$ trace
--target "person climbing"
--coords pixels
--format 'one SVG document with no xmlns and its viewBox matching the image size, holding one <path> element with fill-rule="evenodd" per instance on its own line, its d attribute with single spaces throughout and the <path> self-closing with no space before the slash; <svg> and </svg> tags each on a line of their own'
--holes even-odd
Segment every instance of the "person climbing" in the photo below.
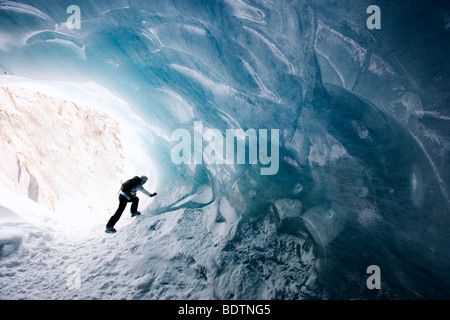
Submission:
<svg viewBox="0 0 450 320">
<path fill-rule="evenodd" d="M 114 226 L 120 218 L 127 205 L 128 201 L 132 203 L 131 208 L 131 216 L 133 217 L 141 214 L 138 210 L 137 212 L 138 207 L 139 199 L 136 195 L 136 192 L 139 191 L 145 194 L 150 197 L 153 197 L 157 195 L 157 193 L 152 194 L 145 190 L 143 186 L 147 181 L 148 179 L 145 175 L 140 177 L 136 176 L 128 180 L 123 183 L 120 189 L 119 197 L 119 206 L 116 211 L 114 215 L 110 218 L 106 226 L 106 233 L 116 233 Z"/>
</svg>

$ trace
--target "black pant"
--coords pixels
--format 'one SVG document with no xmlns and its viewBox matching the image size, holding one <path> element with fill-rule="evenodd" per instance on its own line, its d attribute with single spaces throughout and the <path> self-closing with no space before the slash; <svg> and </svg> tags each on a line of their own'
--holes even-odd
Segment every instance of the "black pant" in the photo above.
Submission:
<svg viewBox="0 0 450 320">
<path fill-rule="evenodd" d="M 135 196 L 130 198 L 130 200 L 126 199 L 123 195 L 119 195 L 119 206 L 115 213 L 110 219 L 107 224 L 106 227 L 114 227 L 114 226 L 120 218 L 127 205 L 128 202 L 132 202 L 131 209 L 131 213 L 135 213 L 137 211 L 139 200 L 139 198 Z"/>
</svg>

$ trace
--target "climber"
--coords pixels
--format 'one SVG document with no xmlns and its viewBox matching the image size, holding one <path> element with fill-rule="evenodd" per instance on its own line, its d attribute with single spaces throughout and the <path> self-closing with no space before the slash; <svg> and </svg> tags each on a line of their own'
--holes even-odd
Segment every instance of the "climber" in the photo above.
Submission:
<svg viewBox="0 0 450 320">
<path fill-rule="evenodd" d="M 131 209 L 131 216 L 133 217 L 141 214 L 138 210 L 137 212 L 138 207 L 139 199 L 136 195 L 136 192 L 139 191 L 145 194 L 150 197 L 153 197 L 157 195 L 157 193 L 152 194 L 143 188 L 143 184 L 147 182 L 148 179 L 145 175 L 140 177 L 136 176 L 124 182 L 121 187 L 119 195 L 119 206 L 115 213 L 109 220 L 106 226 L 106 233 L 115 233 L 117 229 L 114 229 L 114 226 L 120 218 L 122 214 L 125 209 L 128 202 L 132 202 Z"/>
</svg>

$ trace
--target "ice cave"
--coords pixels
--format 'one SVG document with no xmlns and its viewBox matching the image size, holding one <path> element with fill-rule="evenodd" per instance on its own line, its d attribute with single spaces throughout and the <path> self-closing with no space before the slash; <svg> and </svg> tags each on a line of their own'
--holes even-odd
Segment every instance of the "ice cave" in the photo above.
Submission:
<svg viewBox="0 0 450 320">
<path fill-rule="evenodd" d="M 450 155 L 450 2 L 413 0 L 116 0 L 86 1 L 0 0 L 0 299 L 202 299 L 206 300 L 397 299 L 450 299 Z M 150 177 L 144 188 L 159 195 L 151 198 L 139 194 L 141 216 L 131 218 L 128 206 L 112 235 L 105 233 L 105 223 L 118 207 L 117 193 L 122 182 L 138 174 Z M 380 271 L 374 281 L 371 270 Z"/>
</svg>

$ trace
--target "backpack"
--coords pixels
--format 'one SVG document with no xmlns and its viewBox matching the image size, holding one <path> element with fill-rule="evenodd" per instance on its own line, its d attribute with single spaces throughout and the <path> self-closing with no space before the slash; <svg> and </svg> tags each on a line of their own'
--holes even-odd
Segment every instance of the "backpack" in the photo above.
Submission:
<svg viewBox="0 0 450 320">
<path fill-rule="evenodd" d="M 141 184 L 142 182 L 141 178 L 137 176 L 136 176 L 131 179 L 128 180 L 123 183 L 120 189 L 121 191 L 128 194 L 133 188 Z"/>
</svg>

